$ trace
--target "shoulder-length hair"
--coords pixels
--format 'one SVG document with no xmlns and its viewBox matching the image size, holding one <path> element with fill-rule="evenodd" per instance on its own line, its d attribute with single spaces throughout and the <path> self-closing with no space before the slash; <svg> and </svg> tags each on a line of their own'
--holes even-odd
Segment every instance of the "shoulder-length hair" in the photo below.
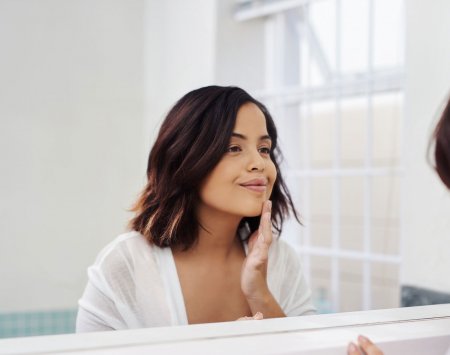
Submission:
<svg viewBox="0 0 450 355">
<path fill-rule="evenodd" d="M 279 236 L 284 220 L 290 212 L 299 220 L 291 197 L 279 168 L 279 161 L 281 154 L 277 145 L 277 131 L 273 120 L 265 106 L 239 87 L 208 86 L 189 92 L 178 101 L 166 116 L 149 156 L 147 170 L 147 183 L 131 210 L 135 212 L 135 216 L 130 222 L 130 228 L 141 233 L 149 242 L 160 247 L 176 246 L 186 250 L 196 242 L 200 225 L 196 215 L 199 198 L 199 188 L 205 177 L 209 174 L 222 158 L 230 142 L 238 111 L 245 103 L 255 103 L 265 115 L 267 129 L 272 141 L 271 158 L 276 167 L 277 175 L 271 196 L 272 204 L 272 225 Z M 259 227 L 260 217 L 243 217 L 240 227 L 247 226 L 250 232 L 246 238 Z"/>
<path fill-rule="evenodd" d="M 435 169 L 443 183 L 450 189 L 450 99 L 449 99 L 434 132 L 433 137 L 435 142 L 434 155 L 435 165 Z"/>
</svg>

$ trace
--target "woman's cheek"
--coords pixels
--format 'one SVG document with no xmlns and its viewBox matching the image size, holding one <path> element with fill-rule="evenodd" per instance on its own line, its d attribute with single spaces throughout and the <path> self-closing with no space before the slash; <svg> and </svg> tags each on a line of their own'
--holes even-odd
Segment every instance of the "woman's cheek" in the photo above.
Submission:
<svg viewBox="0 0 450 355">
<path fill-rule="evenodd" d="M 271 169 L 270 178 L 269 176 L 270 186 L 267 195 L 267 199 L 270 199 L 273 189 L 274 186 L 277 178 L 277 174 L 275 166 L 273 162 L 271 160 Z"/>
<path fill-rule="evenodd" d="M 272 187 L 274 185 L 277 178 L 277 173 L 275 165 L 272 160 L 270 163 L 271 168 L 271 172 L 270 176 L 271 175 L 270 179 L 272 183 Z"/>
</svg>

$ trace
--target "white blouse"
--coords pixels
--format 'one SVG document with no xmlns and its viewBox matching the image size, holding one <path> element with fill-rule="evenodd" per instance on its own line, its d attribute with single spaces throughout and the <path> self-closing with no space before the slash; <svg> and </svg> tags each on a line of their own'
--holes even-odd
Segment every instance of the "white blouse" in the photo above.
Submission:
<svg viewBox="0 0 450 355">
<path fill-rule="evenodd" d="M 134 231 L 120 235 L 100 252 L 94 264 L 88 268 L 88 283 L 79 303 L 76 328 L 76 332 L 83 332 L 179 325 L 187 325 L 188 321 L 181 288 L 173 256 L 170 247 L 162 248 L 149 244 L 140 233 Z M 287 316 L 296 316 L 314 313 L 315 309 L 311 302 L 311 292 L 304 278 L 300 261 L 294 250 L 287 244 L 281 240 L 274 239 L 269 251 L 268 274 L 268 285 L 271 292 Z M 247 244 L 245 243 L 245 251 L 247 254 Z"/>
</svg>

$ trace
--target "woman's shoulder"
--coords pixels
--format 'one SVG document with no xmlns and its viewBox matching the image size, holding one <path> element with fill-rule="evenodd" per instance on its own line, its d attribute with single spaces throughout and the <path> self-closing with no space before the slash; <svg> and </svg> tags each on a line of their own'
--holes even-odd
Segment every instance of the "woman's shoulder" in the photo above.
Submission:
<svg viewBox="0 0 450 355">
<path fill-rule="evenodd" d="M 284 272 L 295 270 L 301 270 L 302 268 L 301 258 L 300 254 L 296 248 L 287 242 L 281 239 L 274 239 L 274 240 L 270 248 L 269 253 L 269 268 L 271 264 L 271 268 L 275 270 L 284 270 Z"/>
<path fill-rule="evenodd" d="M 285 241 L 279 238 L 274 238 L 270 248 L 269 255 L 269 257 L 271 253 L 273 257 L 280 258 L 298 258 L 298 255 L 294 247 Z"/>
<path fill-rule="evenodd" d="M 101 250 L 97 256 L 94 265 L 101 266 L 107 264 L 127 263 L 129 266 L 135 264 L 140 259 L 151 259 L 155 251 L 156 246 L 151 245 L 144 237 L 141 233 L 134 231 L 129 231 L 118 236 Z"/>
</svg>

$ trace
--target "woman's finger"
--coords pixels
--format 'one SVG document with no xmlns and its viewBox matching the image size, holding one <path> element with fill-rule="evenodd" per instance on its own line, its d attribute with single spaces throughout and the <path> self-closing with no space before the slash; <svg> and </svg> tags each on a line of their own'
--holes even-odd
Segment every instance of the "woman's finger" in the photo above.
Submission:
<svg viewBox="0 0 450 355">
<path fill-rule="evenodd" d="M 374 344 L 367 338 L 361 335 L 358 338 L 358 343 L 359 345 L 367 355 L 383 355 L 383 352 Z"/>
<path fill-rule="evenodd" d="M 261 312 L 257 312 L 253 317 L 254 320 L 262 320 L 263 318 L 263 314 Z"/>
<path fill-rule="evenodd" d="M 271 208 L 272 204 L 270 200 L 266 201 L 263 207 L 263 211 L 260 224 L 263 237 L 263 240 L 269 247 L 272 241 L 272 235 L 271 214 Z"/>
<path fill-rule="evenodd" d="M 270 200 L 266 200 L 266 202 L 265 200 L 263 204 L 262 213 L 260 214 L 264 214 L 264 213 L 272 211 L 271 210 L 271 202 Z"/>
<path fill-rule="evenodd" d="M 262 217 L 263 222 L 262 227 L 263 242 L 269 246 L 271 245 L 272 239 L 271 220 L 271 216 L 270 212 L 266 212 Z"/>
<path fill-rule="evenodd" d="M 258 230 L 254 231 L 250 237 L 249 236 L 248 243 L 249 252 L 250 254 L 256 245 L 258 250 L 261 246 L 264 251 L 269 247 L 272 241 L 271 218 L 271 201 L 269 200 L 264 202 L 262 209 L 262 212 L 260 220 L 260 224 Z"/>
<path fill-rule="evenodd" d="M 347 354 L 350 355 L 361 355 L 361 351 L 360 353 L 358 346 L 356 345 L 352 342 L 351 341 L 348 345 L 347 350 Z"/>
<path fill-rule="evenodd" d="M 250 253 L 252 251 L 257 240 L 259 235 L 259 230 L 258 230 L 254 232 L 253 232 L 251 236 L 249 237 L 248 242 L 248 252 Z"/>
<path fill-rule="evenodd" d="M 254 316 L 246 316 L 238 318 L 237 321 L 252 320 L 262 320 L 263 318 L 263 314 L 260 312 L 256 312 Z"/>
</svg>

